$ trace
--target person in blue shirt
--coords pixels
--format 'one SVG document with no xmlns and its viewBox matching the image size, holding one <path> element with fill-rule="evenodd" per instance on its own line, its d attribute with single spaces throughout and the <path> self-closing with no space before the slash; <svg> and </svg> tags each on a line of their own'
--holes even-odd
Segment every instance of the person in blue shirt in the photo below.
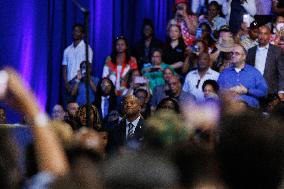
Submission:
<svg viewBox="0 0 284 189">
<path fill-rule="evenodd" d="M 221 73 L 218 79 L 218 83 L 221 90 L 228 90 L 236 94 L 239 100 L 246 103 L 250 107 L 259 108 L 259 98 L 267 96 L 268 87 L 265 80 L 259 71 L 253 67 L 245 63 L 246 57 L 246 52 L 245 48 L 240 45 L 236 45 L 232 51 L 232 66 L 224 70 Z"/>
</svg>

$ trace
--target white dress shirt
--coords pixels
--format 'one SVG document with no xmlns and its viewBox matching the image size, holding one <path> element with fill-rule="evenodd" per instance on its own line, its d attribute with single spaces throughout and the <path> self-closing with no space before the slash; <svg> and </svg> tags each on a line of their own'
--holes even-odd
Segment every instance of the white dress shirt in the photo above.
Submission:
<svg viewBox="0 0 284 189">
<path fill-rule="evenodd" d="M 216 82 L 219 76 L 219 73 L 209 68 L 203 77 L 201 79 L 197 69 L 188 73 L 185 79 L 185 81 L 183 87 L 183 91 L 185 92 L 189 92 L 195 96 L 197 102 L 201 102 L 204 101 L 204 95 L 202 90 L 202 86 L 205 81 L 210 79 L 211 80 L 215 80 Z"/>
<path fill-rule="evenodd" d="M 134 133 L 139 122 L 140 118 L 140 116 L 138 116 L 137 119 L 133 120 L 135 121 L 129 122 L 126 118 L 126 140 L 128 135 L 129 130 L 129 126 L 128 128 L 129 123 L 132 123 L 134 127 L 133 128 L 133 133 Z"/>
<path fill-rule="evenodd" d="M 68 66 L 67 67 L 67 80 L 69 81 L 76 77 L 77 73 L 80 69 L 80 66 L 81 62 L 86 60 L 85 53 L 85 43 L 82 39 L 79 44 L 78 44 L 75 48 L 73 43 L 67 47 L 64 51 L 62 65 Z M 89 49 L 89 62 L 92 63 L 93 56 L 93 52 L 90 46 L 89 45 L 88 51 Z"/>
<path fill-rule="evenodd" d="M 268 50 L 269 48 L 269 44 L 265 45 L 267 46 L 261 47 L 257 46 L 257 48 L 255 60 L 255 68 L 260 71 L 263 76 L 264 72 L 265 66 Z"/>
<path fill-rule="evenodd" d="M 108 110 L 105 109 L 105 104 L 107 99 L 108 100 L 110 96 L 105 96 L 107 97 L 102 96 L 101 99 L 101 105 L 102 115 L 103 119 L 108 113 Z"/>
</svg>

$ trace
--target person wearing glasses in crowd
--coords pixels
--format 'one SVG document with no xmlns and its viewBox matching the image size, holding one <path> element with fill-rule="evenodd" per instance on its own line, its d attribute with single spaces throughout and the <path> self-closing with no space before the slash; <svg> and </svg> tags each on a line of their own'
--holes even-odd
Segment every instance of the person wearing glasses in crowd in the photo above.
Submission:
<svg viewBox="0 0 284 189">
<path fill-rule="evenodd" d="M 210 57 L 208 53 L 202 53 L 201 55 L 200 53 L 198 60 L 197 69 L 192 71 L 187 74 L 183 87 L 183 91 L 185 92 L 189 92 L 195 96 L 197 102 L 201 102 L 204 101 L 204 95 L 202 89 L 203 82 L 210 79 L 213 80 L 217 80 L 219 76 L 219 73 L 215 71 L 210 68 Z"/>
<path fill-rule="evenodd" d="M 129 46 L 127 41 L 125 37 L 121 36 L 116 38 L 113 45 L 113 49 L 111 54 L 112 55 L 107 57 L 105 65 L 104 65 L 102 77 L 104 78 L 106 77 L 110 79 L 113 83 L 115 86 L 116 95 L 121 96 L 126 88 L 127 86 L 127 81 L 128 75 L 130 71 L 138 68 L 137 63 L 135 58 L 130 55 Z"/>
<path fill-rule="evenodd" d="M 232 55 L 232 66 L 224 70 L 221 73 L 218 79 L 218 83 L 221 90 L 227 90 L 233 93 L 236 97 L 236 102 L 243 102 L 250 107 L 255 108 L 259 108 L 259 98 L 265 97 L 268 91 L 268 87 L 264 78 L 261 74 L 257 69 L 250 65 L 246 64 L 246 52 L 245 48 L 239 45 L 235 45 L 237 46 L 233 48 Z"/>
</svg>

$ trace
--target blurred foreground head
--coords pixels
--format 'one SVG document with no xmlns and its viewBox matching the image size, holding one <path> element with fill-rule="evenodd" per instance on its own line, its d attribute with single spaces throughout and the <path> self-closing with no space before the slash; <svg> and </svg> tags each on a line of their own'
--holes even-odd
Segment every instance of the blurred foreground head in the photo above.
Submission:
<svg viewBox="0 0 284 189">
<path fill-rule="evenodd" d="M 284 148 L 284 143 L 283 139 L 284 135 L 283 128 L 279 122 L 275 120 L 262 118 L 261 116 L 250 112 L 245 112 L 242 114 L 234 115 L 230 115 L 223 118 L 220 125 L 220 132 L 219 141 L 217 145 L 217 150 L 219 161 L 221 165 L 222 175 L 226 183 L 233 189 L 260 188 L 274 189 L 278 188 L 282 179 Z"/>
<path fill-rule="evenodd" d="M 148 154 L 142 153 L 144 154 L 131 154 L 127 156 L 121 156 L 111 160 L 105 163 L 105 188 L 110 189 L 150 189 L 173 188 L 176 183 L 177 179 L 176 171 L 172 164 L 165 157 L 159 156 L 155 156 Z"/>
</svg>

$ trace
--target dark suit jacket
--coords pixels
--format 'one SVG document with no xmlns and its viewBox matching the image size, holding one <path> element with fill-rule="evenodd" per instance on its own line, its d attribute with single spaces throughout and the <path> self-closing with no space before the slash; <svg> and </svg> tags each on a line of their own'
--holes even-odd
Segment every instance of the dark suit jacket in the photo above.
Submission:
<svg viewBox="0 0 284 189">
<path fill-rule="evenodd" d="M 126 118 L 125 118 L 123 119 L 122 119 L 119 125 L 114 129 L 112 139 L 113 140 L 112 144 L 113 146 L 111 147 L 115 150 L 114 151 L 118 149 L 118 148 L 123 146 L 126 145 L 126 129 L 127 127 L 126 122 Z M 141 143 L 143 139 L 144 135 L 144 120 L 141 116 L 139 121 L 135 129 L 135 131 L 133 136 L 131 139 L 138 143 Z"/>
<path fill-rule="evenodd" d="M 269 47 L 266 60 L 264 72 L 264 77 L 266 81 L 269 88 L 268 90 L 268 94 L 277 94 L 279 90 L 280 91 L 284 91 L 284 55 L 282 49 L 274 45 L 270 44 Z M 247 63 L 253 66 L 255 66 L 255 65 L 257 46 L 250 48 L 248 51 L 246 62 Z"/>
</svg>

